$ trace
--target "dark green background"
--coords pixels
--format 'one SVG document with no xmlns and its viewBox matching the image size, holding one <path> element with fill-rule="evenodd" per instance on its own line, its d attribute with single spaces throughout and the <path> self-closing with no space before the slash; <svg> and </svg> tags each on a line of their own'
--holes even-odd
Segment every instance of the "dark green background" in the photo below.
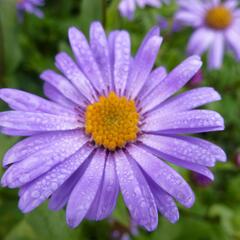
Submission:
<svg viewBox="0 0 240 240">
<path fill-rule="evenodd" d="M 150 27 L 154 25 L 159 14 L 166 16 L 171 27 L 174 12 L 176 8 L 175 4 L 158 9 L 147 8 L 143 10 L 137 10 L 135 21 L 129 22 L 121 18 L 117 10 L 118 0 L 111 1 L 91 0 L 46 0 L 46 6 L 42 8 L 46 16 L 42 20 L 27 14 L 24 21 L 21 25 L 16 18 L 15 0 L 0 0 L 0 87 L 14 87 L 42 95 L 42 83 L 38 77 L 41 72 L 48 68 L 54 68 L 54 56 L 61 50 L 70 52 L 67 36 L 67 31 L 70 26 L 77 26 L 87 34 L 90 22 L 97 19 L 103 21 L 108 32 L 117 28 L 123 28 L 129 30 L 132 39 L 133 53 L 135 52 L 140 42 Z M 182 169 L 178 169 L 192 186 L 196 196 L 196 202 L 193 208 L 185 209 L 180 206 L 180 221 L 174 225 L 169 223 L 160 216 L 158 229 L 152 233 L 148 233 L 140 228 L 138 236 L 131 236 L 131 239 L 146 240 L 150 239 L 163 240 L 240 240 L 240 179 L 239 168 L 235 165 L 236 153 L 240 145 L 240 65 L 234 60 L 230 54 L 226 54 L 222 70 L 208 71 L 206 67 L 205 55 L 203 68 L 204 79 L 201 85 L 215 87 L 223 97 L 222 101 L 207 106 L 207 108 L 216 110 L 224 116 L 226 124 L 226 130 L 222 132 L 204 134 L 201 136 L 222 146 L 227 152 L 228 160 L 226 164 L 219 163 L 213 170 L 215 177 L 214 183 L 204 188 L 196 185 L 189 176 L 189 172 Z M 50 239 L 67 240 L 111 239 L 112 233 L 117 230 L 124 233 L 129 231 L 129 215 L 120 198 L 116 211 L 115 211 L 111 219 L 100 222 L 91 222 L 85 221 L 75 230 L 69 229 L 65 223 L 64 211 L 55 213 L 48 210 L 46 203 L 31 214 L 25 215 L 21 214 L 17 207 L 18 198 L 17 191 L 0 188 L 0 239 L 7 240 L 46 240 Z M 162 32 L 164 42 L 157 60 L 156 65 L 165 65 L 169 71 L 185 58 L 185 49 L 187 41 L 191 33 L 191 29 L 186 29 L 174 34 L 169 29 Z M 5 151 L 20 139 L 6 136 L 0 136 L 0 158 L 4 155 Z M 4 104 L 0 102 L 0 109 L 7 109 Z M 0 176 L 4 172 L 0 167 Z"/>
</svg>

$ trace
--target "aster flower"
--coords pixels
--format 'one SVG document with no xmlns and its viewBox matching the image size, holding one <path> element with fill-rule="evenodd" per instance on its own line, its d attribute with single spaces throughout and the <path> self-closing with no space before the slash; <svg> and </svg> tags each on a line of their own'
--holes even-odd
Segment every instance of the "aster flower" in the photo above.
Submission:
<svg viewBox="0 0 240 240">
<path fill-rule="evenodd" d="M 169 0 L 121 0 L 120 4 L 119 5 L 119 10 L 122 16 L 127 18 L 130 20 L 132 20 L 133 19 L 135 10 L 137 6 L 141 8 L 143 8 L 147 6 L 157 7 L 157 8 L 161 6 L 162 3 L 169 3 Z"/>
<path fill-rule="evenodd" d="M 237 9 L 238 2 L 234 0 L 227 0 L 222 2 L 219 0 L 212 0 L 208 1 L 200 0 L 178 0 L 180 8 L 176 14 L 175 21 L 176 21 L 183 25 L 192 26 L 195 30 L 188 43 L 187 51 L 189 55 L 196 54 L 200 55 L 209 48 L 208 57 L 208 64 L 209 68 L 220 68 L 222 64 L 224 52 L 226 48 L 230 49 L 235 55 L 238 61 L 240 58 L 240 47 L 239 43 L 240 39 L 240 33 L 239 29 L 240 23 L 240 9 Z"/>
<path fill-rule="evenodd" d="M 204 175 L 213 180 L 213 176 L 208 167 L 213 167 L 217 160 L 226 161 L 225 153 L 212 143 L 185 134 L 223 130 L 224 124 L 222 117 L 214 111 L 193 109 L 210 102 L 219 100 L 220 96 L 216 91 L 208 87 L 191 90 L 177 96 L 171 97 L 187 83 L 201 67 L 202 63 L 198 56 L 189 57 L 168 74 L 161 66 L 152 71 L 162 40 L 157 27 L 153 28 L 144 39 L 136 55 L 132 58 L 130 37 L 127 31 L 113 31 L 107 37 L 100 23 L 93 22 L 90 29 L 90 44 L 80 31 L 74 27 L 69 29 L 69 39 L 77 63 L 65 51 L 56 55 L 56 66 L 62 74 L 48 69 L 40 75 L 45 82 L 44 91 L 49 100 L 16 89 L 0 89 L 0 96 L 13 110 L 0 113 L 0 126 L 3 133 L 10 135 L 27 136 L 27 138 L 18 143 L 7 152 L 3 160 L 3 166 L 8 168 L 1 180 L 3 186 L 11 188 L 20 188 L 19 208 L 25 213 L 29 212 L 49 198 L 49 209 L 58 210 L 66 206 L 66 216 L 68 225 L 75 228 L 84 218 L 100 220 L 110 215 L 115 207 L 120 190 L 133 220 L 150 231 L 156 228 L 158 221 L 158 210 L 171 222 L 177 222 L 179 215 L 175 200 L 190 208 L 194 202 L 194 195 L 190 187 L 180 175 L 165 162 L 169 162 Z"/>
<path fill-rule="evenodd" d="M 18 11 L 18 16 L 19 14 L 20 20 L 23 16 L 23 13 L 26 12 L 28 12 L 35 15 L 40 18 L 44 17 L 43 16 L 43 12 L 37 8 L 40 6 L 43 6 L 44 4 L 44 0 L 17 0 L 16 6 Z"/>
</svg>

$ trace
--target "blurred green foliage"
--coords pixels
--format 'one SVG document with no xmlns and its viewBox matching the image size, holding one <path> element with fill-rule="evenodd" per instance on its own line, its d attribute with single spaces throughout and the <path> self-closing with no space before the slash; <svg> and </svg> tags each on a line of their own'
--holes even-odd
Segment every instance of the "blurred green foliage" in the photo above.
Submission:
<svg viewBox="0 0 240 240">
<path fill-rule="evenodd" d="M 103 21 L 107 32 L 120 27 L 129 30 L 132 40 L 133 54 L 139 45 L 141 40 L 148 30 L 156 23 L 158 14 L 164 16 L 169 20 L 169 29 L 162 32 L 164 40 L 156 65 L 164 65 L 169 71 L 186 57 L 185 52 L 186 43 L 191 33 L 189 28 L 177 33 L 171 32 L 172 18 L 177 5 L 173 4 L 159 9 L 146 8 L 136 11 L 136 18 L 131 22 L 121 18 L 117 10 L 118 0 L 108 1 L 102 0 L 46 0 L 46 6 L 42 8 L 45 14 L 45 19 L 39 19 L 32 15 L 25 15 L 24 23 L 19 23 L 16 17 L 15 0 L 0 0 L 0 87 L 14 87 L 42 95 L 42 84 L 38 76 L 42 71 L 48 68 L 54 68 L 54 56 L 60 51 L 67 51 L 71 54 L 67 38 L 67 31 L 70 26 L 77 26 L 87 35 L 89 24 L 94 20 Z M 205 57 L 203 66 L 204 80 L 201 85 L 206 86 L 212 86 L 220 92 L 223 98 L 220 102 L 209 105 L 208 108 L 216 110 L 224 116 L 226 124 L 226 132 L 203 134 L 204 137 L 222 146 L 228 154 L 228 164 L 219 164 L 214 168 L 215 180 L 208 188 L 201 188 L 192 182 L 188 172 L 182 169 L 178 169 L 190 183 L 196 194 L 196 203 L 192 209 L 185 209 L 180 206 L 180 221 L 174 225 L 169 223 L 160 216 L 159 221 L 159 227 L 154 233 L 148 233 L 141 228 L 136 236 L 131 236 L 131 239 L 144 240 L 240 240 L 240 178 L 239 169 L 234 163 L 235 153 L 240 147 L 240 66 L 231 55 L 226 54 L 223 68 L 216 71 L 207 71 Z M 100 222 L 91 222 L 85 221 L 75 230 L 70 229 L 66 226 L 64 212 L 52 212 L 47 209 L 47 203 L 25 216 L 17 209 L 18 196 L 16 191 L 0 188 L 0 239 L 7 240 L 48 240 L 52 239 L 65 240 L 92 240 L 113 239 L 112 234 L 117 231 L 121 234 L 129 233 L 131 220 L 121 198 L 119 198 L 118 205 L 113 215 L 110 219 Z M 16 142 L 19 138 L 0 136 L 0 155 L 1 159 L 8 148 Z M 5 105 L 1 103 L 1 110 L 6 109 Z M 4 171 L 0 169 L 0 176 Z"/>
</svg>

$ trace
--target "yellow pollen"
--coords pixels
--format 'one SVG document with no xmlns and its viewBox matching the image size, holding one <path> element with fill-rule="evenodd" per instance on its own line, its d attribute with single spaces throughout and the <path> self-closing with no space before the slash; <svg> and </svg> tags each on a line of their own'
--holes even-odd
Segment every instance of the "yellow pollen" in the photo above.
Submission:
<svg viewBox="0 0 240 240">
<path fill-rule="evenodd" d="M 103 96 L 100 97 L 98 102 L 93 103 L 87 107 L 85 115 L 85 130 L 87 134 L 90 134 L 97 145 L 102 145 L 107 149 L 113 151 L 117 148 L 125 147 L 126 143 L 135 141 L 137 137 L 138 130 L 139 115 L 136 108 L 134 100 L 129 100 L 125 97 L 118 97 L 114 92 L 110 92 L 107 97 Z"/>
<path fill-rule="evenodd" d="M 205 20 L 206 24 L 213 29 L 222 30 L 228 27 L 232 22 L 232 14 L 230 10 L 223 6 L 218 6 L 209 10 L 206 15 Z"/>
</svg>

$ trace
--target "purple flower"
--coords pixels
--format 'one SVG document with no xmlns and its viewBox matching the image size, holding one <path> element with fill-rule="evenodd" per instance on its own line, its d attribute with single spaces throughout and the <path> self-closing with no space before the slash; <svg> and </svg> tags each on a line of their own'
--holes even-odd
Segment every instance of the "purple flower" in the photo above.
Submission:
<svg viewBox="0 0 240 240">
<path fill-rule="evenodd" d="M 157 7 L 157 8 L 161 6 L 162 2 L 167 3 L 169 3 L 169 0 L 121 0 L 120 4 L 119 5 L 119 10 L 122 16 L 127 18 L 130 20 L 132 20 L 134 16 L 134 14 L 136 7 L 137 6 L 141 8 L 143 8 L 146 6 L 148 6 Z"/>
<path fill-rule="evenodd" d="M 129 33 L 123 30 L 113 31 L 107 37 L 100 23 L 94 22 L 90 29 L 90 44 L 80 31 L 73 27 L 69 29 L 69 39 L 77 63 L 65 51 L 56 55 L 56 66 L 62 74 L 49 70 L 42 73 L 41 77 L 45 82 L 44 91 L 49 100 L 19 90 L 9 89 L 0 89 L 0 96 L 13 110 L 0 113 L 0 125 L 2 133 L 28 137 L 11 148 L 4 157 L 3 166 L 8 167 L 1 181 L 3 186 L 11 188 L 20 188 L 19 208 L 26 214 L 50 197 L 49 208 L 56 211 L 65 207 L 68 226 L 75 227 L 85 218 L 100 220 L 110 215 L 115 207 L 117 198 L 120 191 L 134 221 L 150 231 L 157 227 L 159 210 L 170 222 L 177 222 L 179 215 L 175 200 L 190 208 L 194 202 L 194 195 L 190 187 L 180 175 L 165 162 L 169 162 L 201 174 L 213 180 L 213 176 L 208 167 L 214 167 L 216 160 L 225 161 L 226 157 L 224 152 L 214 144 L 186 134 L 224 130 L 224 122 L 221 116 L 215 111 L 194 109 L 209 102 L 220 100 L 219 94 L 211 88 L 207 87 L 191 90 L 173 97 L 197 72 L 202 64 L 198 56 L 189 57 L 168 74 L 162 66 L 152 70 L 162 41 L 157 27 L 153 28 L 144 39 L 135 57 L 131 57 L 131 43 Z"/>
<path fill-rule="evenodd" d="M 195 30 L 189 41 L 187 49 L 188 55 L 196 54 L 200 55 L 208 49 L 208 64 L 209 68 L 220 68 L 222 64 L 224 52 L 225 48 L 230 49 L 235 55 L 238 61 L 240 58 L 240 33 L 239 29 L 240 23 L 240 9 L 236 8 L 239 1 L 233 0 L 227 0 L 222 2 L 219 0 L 212 0 L 208 1 L 200 0 L 178 0 L 180 8 L 176 14 L 175 19 L 180 24 L 188 26 L 192 26 Z"/>
<path fill-rule="evenodd" d="M 44 17 L 43 16 L 43 12 L 42 11 L 38 9 L 38 7 L 44 5 L 44 0 L 17 0 L 16 6 L 18 11 L 19 18 L 21 19 L 23 18 L 23 14 L 24 12 L 28 12 L 35 15 L 40 18 Z"/>
</svg>

